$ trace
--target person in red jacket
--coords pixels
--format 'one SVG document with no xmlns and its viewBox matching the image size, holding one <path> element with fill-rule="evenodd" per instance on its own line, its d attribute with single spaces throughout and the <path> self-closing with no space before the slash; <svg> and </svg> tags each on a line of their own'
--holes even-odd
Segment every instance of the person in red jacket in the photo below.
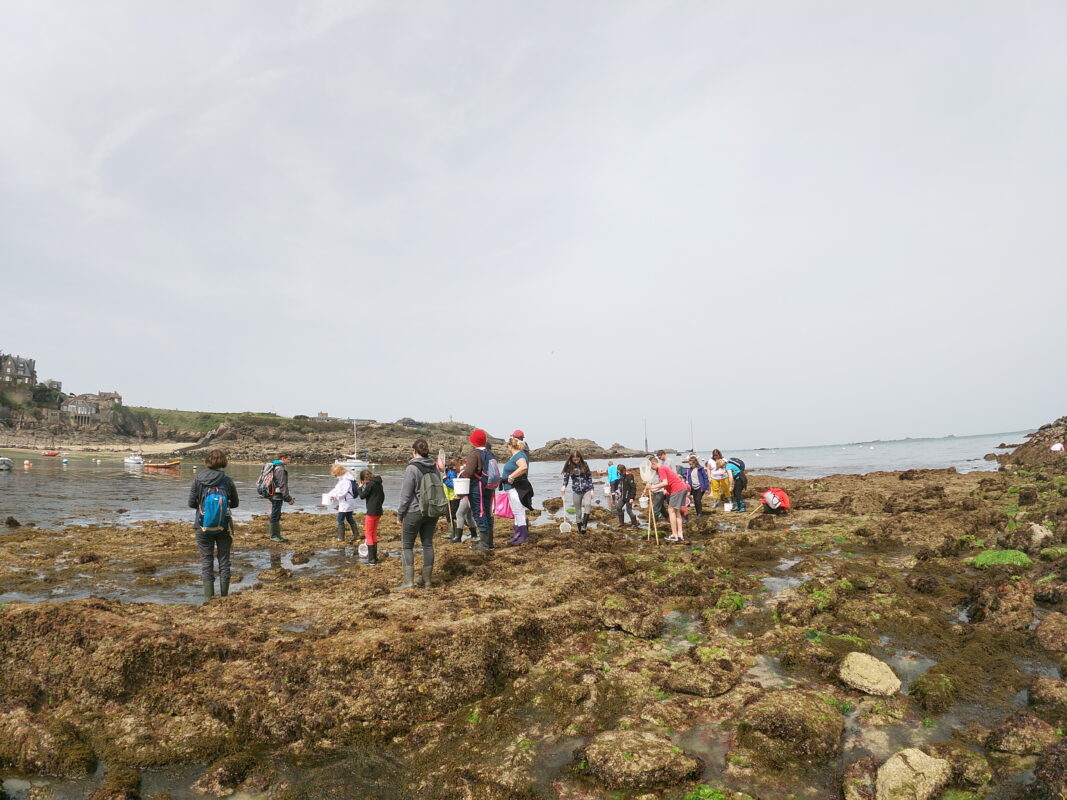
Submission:
<svg viewBox="0 0 1067 800">
<path fill-rule="evenodd" d="M 658 483 L 652 484 L 649 488 L 652 492 L 664 488 L 667 499 L 668 515 L 672 532 L 666 541 L 675 542 L 684 542 L 682 519 L 682 511 L 685 506 L 689 490 L 684 480 L 670 467 L 661 463 L 659 459 L 651 456 L 649 460 L 658 477 Z"/>
<path fill-rule="evenodd" d="M 772 487 L 761 493 L 761 498 L 764 513 L 779 515 L 783 514 L 790 509 L 791 505 L 790 500 L 785 491 L 780 488 Z"/>
</svg>

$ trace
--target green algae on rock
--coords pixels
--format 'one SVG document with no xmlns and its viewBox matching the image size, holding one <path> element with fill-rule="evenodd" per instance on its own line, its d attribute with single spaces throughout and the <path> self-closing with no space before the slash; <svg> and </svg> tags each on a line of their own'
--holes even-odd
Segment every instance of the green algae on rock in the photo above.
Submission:
<svg viewBox="0 0 1067 800">
<path fill-rule="evenodd" d="M 767 693 L 742 711 L 738 732 L 738 741 L 752 757 L 780 769 L 794 762 L 813 764 L 836 755 L 840 749 L 844 723 L 842 715 L 816 694 L 799 690 L 780 690 Z"/>
</svg>

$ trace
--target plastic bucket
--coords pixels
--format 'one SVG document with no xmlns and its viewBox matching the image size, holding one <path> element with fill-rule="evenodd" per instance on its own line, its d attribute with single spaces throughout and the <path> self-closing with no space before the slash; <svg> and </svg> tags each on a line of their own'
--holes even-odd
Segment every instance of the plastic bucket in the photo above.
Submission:
<svg viewBox="0 0 1067 800">
<path fill-rule="evenodd" d="M 604 486 L 604 490 L 603 490 L 605 495 L 610 496 L 612 492 L 611 493 L 611 489 L 610 484 Z"/>
<path fill-rule="evenodd" d="M 647 496 L 641 496 L 639 499 L 639 504 L 640 508 L 644 509 L 648 507 L 648 500 Z"/>
<path fill-rule="evenodd" d="M 358 546 L 358 556 L 366 558 L 369 553 L 369 546 L 364 542 Z"/>
<path fill-rule="evenodd" d="M 456 478 L 452 480 L 454 485 L 453 487 L 456 495 L 465 495 L 469 494 L 470 488 L 470 478 Z"/>
<path fill-rule="evenodd" d="M 723 508 L 724 512 L 728 512 L 732 511 L 732 503 L 729 501 L 727 501 L 723 503 Z"/>
</svg>

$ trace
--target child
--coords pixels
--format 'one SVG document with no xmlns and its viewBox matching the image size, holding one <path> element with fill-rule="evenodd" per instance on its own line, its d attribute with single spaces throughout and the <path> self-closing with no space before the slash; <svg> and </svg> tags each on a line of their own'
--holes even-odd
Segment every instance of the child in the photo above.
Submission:
<svg viewBox="0 0 1067 800">
<path fill-rule="evenodd" d="M 639 528 L 633 508 L 633 503 L 637 493 L 634 476 L 630 474 L 625 465 L 618 465 L 618 490 L 620 497 L 617 507 L 619 524 L 624 525 L 624 513 L 628 512 L 631 522 L 631 528 Z"/>
<path fill-rule="evenodd" d="M 726 461 L 722 458 L 720 453 L 720 457 L 711 462 L 713 466 L 709 473 L 710 489 L 713 498 L 712 505 L 712 510 L 721 502 L 725 504 L 729 498 L 731 492 L 729 472 L 726 468 Z"/>
<path fill-rule="evenodd" d="M 672 534 L 666 539 L 670 542 L 680 542 L 684 541 L 682 522 L 682 512 L 689 492 L 689 488 L 681 477 L 670 467 L 662 464 L 657 458 L 651 457 L 650 462 L 658 477 L 658 482 L 649 487 L 654 491 L 658 489 L 666 489 L 665 494 L 667 498 L 668 513 Z"/>
<path fill-rule="evenodd" d="M 337 541 L 344 542 L 345 538 L 345 522 L 350 526 L 354 542 L 358 537 L 358 528 L 354 517 L 355 505 L 355 498 L 352 492 L 352 479 L 345 467 L 336 464 L 331 467 L 331 475 L 338 479 L 334 488 L 324 497 L 327 505 L 337 504 Z"/>
<path fill-rule="evenodd" d="M 361 470 L 359 477 L 358 492 L 361 499 L 365 500 L 367 509 L 365 523 L 366 543 L 368 547 L 367 565 L 377 565 L 377 530 L 382 514 L 384 502 L 384 491 L 381 477 L 373 475 L 370 470 Z"/>
</svg>

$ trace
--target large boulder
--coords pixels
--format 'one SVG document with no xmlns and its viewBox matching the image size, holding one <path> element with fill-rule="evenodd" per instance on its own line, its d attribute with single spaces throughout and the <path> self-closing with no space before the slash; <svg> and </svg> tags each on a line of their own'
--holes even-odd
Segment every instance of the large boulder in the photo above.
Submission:
<svg viewBox="0 0 1067 800">
<path fill-rule="evenodd" d="M 929 800 L 937 795 L 950 779 L 952 772 L 949 762 L 929 756 L 916 748 L 908 748 L 893 755 L 878 769 L 876 784 L 876 800 Z"/>
<path fill-rule="evenodd" d="M 784 766 L 794 762 L 820 763 L 839 753 L 845 720 L 837 710 L 816 694 L 798 690 L 779 690 L 769 692 L 742 710 L 739 731 L 739 744 L 754 756 L 776 766 Z"/>
<path fill-rule="evenodd" d="M 1039 646 L 1046 650 L 1057 652 L 1067 652 L 1067 616 L 1058 612 L 1053 612 L 1044 617 L 1038 625 L 1034 633 L 1035 640 Z"/>
<path fill-rule="evenodd" d="M 725 693 L 739 683 L 749 665 L 749 660 L 739 653 L 731 653 L 721 646 L 714 647 L 699 647 L 691 650 L 691 660 L 676 660 L 658 679 L 659 684 L 664 688 L 671 691 L 703 697 L 716 697 Z"/>
<path fill-rule="evenodd" d="M 614 730 L 596 734 L 578 755 L 586 761 L 589 774 L 605 787 L 613 789 L 639 789 L 674 785 L 699 775 L 704 767 L 701 761 L 688 755 L 664 736 L 649 732 L 622 730 Z"/>
<path fill-rule="evenodd" d="M 1056 729 L 1036 716 L 1027 712 L 1017 712 L 1010 717 L 1000 726 L 991 732 L 986 740 L 986 746 L 992 750 L 1019 755 L 1031 755 L 1039 753 L 1059 739 Z"/>
<path fill-rule="evenodd" d="M 866 653 L 858 652 L 849 652 L 839 665 L 838 676 L 842 682 L 860 691 L 870 695 L 889 696 L 896 694 L 901 689 L 901 681 L 887 664 Z"/>
</svg>

